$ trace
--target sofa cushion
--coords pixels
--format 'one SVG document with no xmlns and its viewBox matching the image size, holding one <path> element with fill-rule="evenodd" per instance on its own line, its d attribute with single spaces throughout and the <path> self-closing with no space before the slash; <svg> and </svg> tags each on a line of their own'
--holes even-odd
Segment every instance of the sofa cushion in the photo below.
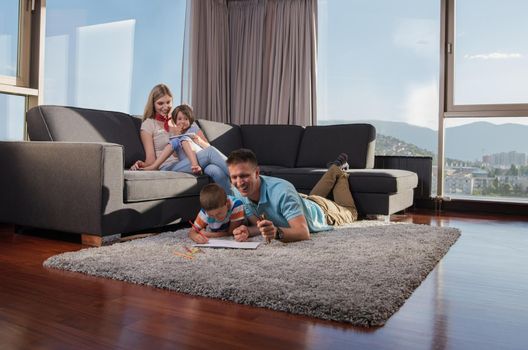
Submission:
<svg viewBox="0 0 528 350">
<path fill-rule="evenodd" d="M 241 125 L 243 145 L 244 147 L 252 150 L 256 155 L 260 165 L 276 165 L 288 167 L 294 167 L 296 162 L 297 152 L 304 131 L 303 127 L 295 125 Z"/>
<path fill-rule="evenodd" d="M 81 108 L 57 106 L 42 106 L 32 107 L 27 113 L 27 125 L 29 137 L 32 141 L 58 141 L 81 142 L 103 142 L 121 144 L 124 149 L 125 168 L 129 168 L 136 160 L 145 159 L 145 155 L 138 131 L 138 119 L 125 113 Z"/>
<path fill-rule="evenodd" d="M 374 167 L 374 152 L 376 133 L 375 128 L 369 124 L 343 124 L 341 125 L 317 126 L 307 126 L 303 135 L 298 154 L 296 167 L 309 167 L 324 168 L 328 162 L 335 160 L 338 155 L 343 152 L 347 153 L 349 157 L 348 161 L 350 168 L 359 169 L 369 169 Z"/>
<path fill-rule="evenodd" d="M 386 169 L 352 169 L 347 171 L 349 175 L 349 183 L 352 192 L 385 193 L 394 193 L 410 189 L 414 189 L 417 186 L 418 180 L 416 173 L 404 170 Z M 261 166 L 261 174 L 266 175 L 279 177 L 289 181 L 301 192 L 306 192 L 312 189 L 326 171 L 326 169 L 318 168 L 293 168 Z"/>
<path fill-rule="evenodd" d="M 218 122 L 210 121 L 203 119 L 198 119 L 197 123 L 212 146 L 216 147 L 220 151 L 225 155 L 228 156 L 231 151 L 242 148 L 242 137 L 240 129 L 240 126 L 232 124 L 227 124 Z"/>
<path fill-rule="evenodd" d="M 197 177 L 191 174 L 181 172 L 165 171 L 134 171 L 124 170 L 124 201 L 128 203 L 179 197 L 194 196 L 198 196 L 201 189 L 204 185 L 210 182 L 210 177 L 202 175 Z"/>
<path fill-rule="evenodd" d="M 348 171 L 349 175 L 349 181 L 352 192 L 386 193 L 392 193 L 403 192 L 407 190 L 416 188 L 418 181 L 417 173 L 405 170 L 389 169 L 355 169 Z"/>
</svg>

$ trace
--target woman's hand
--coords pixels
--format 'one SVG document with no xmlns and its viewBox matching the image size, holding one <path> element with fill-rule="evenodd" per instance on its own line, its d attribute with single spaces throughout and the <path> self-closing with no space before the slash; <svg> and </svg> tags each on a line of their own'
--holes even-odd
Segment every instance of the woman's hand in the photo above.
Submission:
<svg viewBox="0 0 528 350">
<path fill-rule="evenodd" d="M 202 174 L 202 167 L 201 169 L 200 165 L 192 165 L 191 168 L 192 173 L 196 175 L 198 175 Z"/>
<path fill-rule="evenodd" d="M 145 167 L 145 163 L 143 161 L 139 160 L 135 162 L 130 168 L 130 170 L 140 170 Z"/>
</svg>

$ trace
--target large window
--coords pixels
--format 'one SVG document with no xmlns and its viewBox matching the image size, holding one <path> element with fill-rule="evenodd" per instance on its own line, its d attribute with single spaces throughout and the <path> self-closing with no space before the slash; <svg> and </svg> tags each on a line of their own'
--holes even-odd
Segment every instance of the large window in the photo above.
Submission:
<svg viewBox="0 0 528 350">
<path fill-rule="evenodd" d="M 170 86 L 177 103 L 180 95 L 183 45 L 186 4 L 186 0 L 112 0 L 102 1 L 80 0 L 47 0 L 47 12 L 44 103 L 49 104 L 70 105 L 82 107 L 115 110 L 133 114 L 142 114 L 149 91 L 155 85 L 162 82 Z"/>
<path fill-rule="evenodd" d="M 433 193 L 443 196 L 488 200 L 526 201 L 528 147 L 522 141 L 528 133 L 528 47 L 525 39 L 528 35 L 528 26 L 524 18 L 528 8 L 528 2 L 520 0 L 499 1 L 461 0 L 409 0 L 401 1 L 377 0 L 373 1 L 319 0 L 318 123 L 322 124 L 367 121 L 377 128 L 376 155 L 429 155 L 433 157 Z"/>
<path fill-rule="evenodd" d="M 528 2 L 520 0 L 499 1 L 457 0 L 447 0 L 446 43 L 446 61 L 447 65 L 445 117 L 443 121 L 445 133 L 444 145 L 443 194 L 453 198 L 466 198 L 483 200 L 528 202 L 528 144 L 525 140 L 528 132 L 528 45 L 525 39 L 528 34 L 528 26 L 524 15 L 528 10 Z"/>
<path fill-rule="evenodd" d="M 524 0 L 492 1 L 470 0 L 458 0 L 454 2 L 453 15 L 454 26 L 453 57 L 454 63 L 453 67 L 454 79 L 453 98 L 452 105 L 457 106 L 470 105 L 513 104 L 528 104 L 528 43 L 526 39 L 528 35 L 528 26 L 526 22 L 526 13 L 528 13 L 528 2 Z"/>
<path fill-rule="evenodd" d="M 377 128 L 376 155 L 435 155 L 437 147 L 439 76 L 440 4 L 438 0 L 405 0 L 401 1 L 381 0 L 366 1 L 354 0 L 319 0 L 318 37 L 318 124 L 368 121 Z"/>
</svg>

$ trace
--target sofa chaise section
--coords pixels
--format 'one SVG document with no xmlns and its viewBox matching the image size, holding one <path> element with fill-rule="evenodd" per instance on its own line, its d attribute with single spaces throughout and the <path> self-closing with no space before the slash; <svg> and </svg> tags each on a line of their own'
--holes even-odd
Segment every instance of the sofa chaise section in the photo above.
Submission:
<svg viewBox="0 0 528 350">
<path fill-rule="evenodd" d="M 305 127 L 286 125 L 229 125 L 200 119 L 198 123 L 210 141 L 226 155 L 236 148 L 244 147 L 253 150 L 258 157 L 261 174 L 279 177 L 290 181 L 300 193 L 308 193 L 315 185 L 325 171 L 328 162 L 335 159 L 339 153 L 344 152 L 349 155 L 349 184 L 359 213 L 362 217 L 373 215 L 392 215 L 413 205 L 413 189 L 417 186 L 418 180 L 416 173 L 404 170 L 392 169 L 374 169 L 376 131 L 372 125 L 363 123 L 325 126 L 311 126 Z M 226 132 L 230 135 L 229 142 L 226 142 Z"/>
</svg>

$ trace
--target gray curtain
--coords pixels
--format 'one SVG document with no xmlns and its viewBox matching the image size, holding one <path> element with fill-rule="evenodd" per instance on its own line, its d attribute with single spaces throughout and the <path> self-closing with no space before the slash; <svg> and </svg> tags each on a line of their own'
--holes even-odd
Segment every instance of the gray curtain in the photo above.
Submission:
<svg viewBox="0 0 528 350">
<path fill-rule="evenodd" d="M 184 51 L 182 89 L 182 101 L 193 106 L 196 117 L 215 121 L 228 122 L 230 114 L 229 105 L 230 96 L 229 77 L 229 70 L 228 17 L 226 0 L 190 0 L 187 7 L 186 28 Z"/>
<path fill-rule="evenodd" d="M 191 1 L 189 46 L 187 61 L 189 82 L 186 90 L 190 91 L 189 102 L 194 106 L 197 116 L 212 120 L 242 124 L 285 124 L 308 125 L 316 124 L 316 54 L 317 0 L 251 0 L 241 1 L 197 0 Z M 213 22 L 204 22 L 204 18 L 212 18 Z M 226 91 L 216 91 L 219 87 Z"/>
</svg>

